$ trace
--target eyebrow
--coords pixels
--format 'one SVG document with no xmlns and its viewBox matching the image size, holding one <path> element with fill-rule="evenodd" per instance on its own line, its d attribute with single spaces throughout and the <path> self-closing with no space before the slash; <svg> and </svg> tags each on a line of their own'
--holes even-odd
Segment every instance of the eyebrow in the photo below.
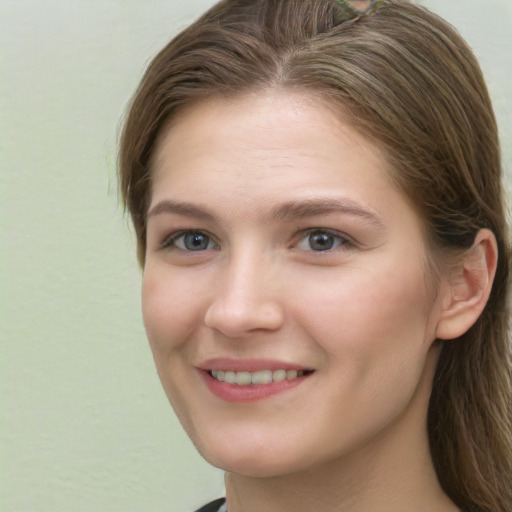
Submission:
<svg viewBox="0 0 512 512">
<path fill-rule="evenodd" d="M 181 202 L 170 200 L 163 200 L 150 209 L 147 215 L 147 218 L 165 213 L 170 214 L 178 214 L 196 218 L 202 220 L 215 221 L 217 217 L 205 209 L 191 203 Z"/>
<path fill-rule="evenodd" d="M 311 199 L 295 200 L 284 203 L 277 206 L 272 210 L 272 217 L 278 220 L 292 220 L 298 218 L 305 218 L 328 214 L 337 213 L 347 214 L 360 217 L 371 222 L 371 223 L 380 228 L 384 228 L 384 224 L 376 212 L 348 198 L 313 198 Z"/>
<path fill-rule="evenodd" d="M 271 209 L 270 218 L 282 221 L 290 221 L 300 218 L 305 218 L 329 214 L 338 213 L 346 214 L 360 217 L 380 228 L 384 228 L 384 224 L 378 215 L 373 211 L 348 198 L 312 198 L 288 201 L 278 205 Z M 162 214 L 175 214 L 188 216 L 201 220 L 216 221 L 218 217 L 206 209 L 198 205 L 192 203 L 169 200 L 163 200 L 151 208 L 147 214 L 147 218 Z"/>
</svg>

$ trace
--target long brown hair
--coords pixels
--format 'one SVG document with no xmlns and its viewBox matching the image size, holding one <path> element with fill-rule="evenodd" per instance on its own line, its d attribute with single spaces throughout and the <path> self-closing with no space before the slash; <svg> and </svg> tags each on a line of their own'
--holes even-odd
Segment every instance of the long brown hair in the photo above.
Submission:
<svg viewBox="0 0 512 512">
<path fill-rule="evenodd" d="M 482 73 L 469 47 L 449 24 L 427 10 L 406 0 L 384 0 L 370 13 L 357 17 L 335 0 L 223 0 L 175 38 L 152 61 L 137 91 L 124 124 L 119 155 L 120 188 L 137 233 L 139 262 L 144 265 L 145 243 L 145 222 L 151 186 L 151 160 L 159 134 L 181 108 L 201 98 L 232 95 L 275 88 L 300 89 L 328 100 L 352 126 L 386 151 L 394 180 L 414 203 L 424 219 L 432 248 L 440 255 L 469 248 L 479 228 L 492 229 L 497 239 L 499 254 L 497 273 L 488 304 L 475 325 L 459 339 L 444 342 L 433 386 L 428 418 L 431 451 L 441 485 L 454 502 L 467 511 L 508 512 L 512 511 L 512 420 L 509 281 L 510 250 L 501 176 L 501 162 L 495 118 Z"/>
</svg>

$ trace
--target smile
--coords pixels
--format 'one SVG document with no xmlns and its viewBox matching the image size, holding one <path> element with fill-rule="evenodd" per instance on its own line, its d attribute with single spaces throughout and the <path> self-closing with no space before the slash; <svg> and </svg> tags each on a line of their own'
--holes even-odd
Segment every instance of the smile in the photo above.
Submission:
<svg viewBox="0 0 512 512">
<path fill-rule="evenodd" d="M 207 388 L 212 394 L 226 402 L 235 403 L 248 403 L 268 399 L 277 395 L 287 395 L 292 390 L 303 386 L 304 381 L 309 381 L 315 370 L 284 362 L 263 360 L 246 360 L 242 361 L 229 358 L 217 358 L 205 362 L 198 367 L 200 376 Z"/>
<path fill-rule="evenodd" d="M 272 370 L 267 369 L 253 372 L 245 371 L 213 370 L 208 371 L 209 375 L 218 381 L 240 386 L 265 385 L 278 382 L 294 380 L 305 375 L 312 373 L 310 370 L 286 370 L 284 369 Z"/>
</svg>

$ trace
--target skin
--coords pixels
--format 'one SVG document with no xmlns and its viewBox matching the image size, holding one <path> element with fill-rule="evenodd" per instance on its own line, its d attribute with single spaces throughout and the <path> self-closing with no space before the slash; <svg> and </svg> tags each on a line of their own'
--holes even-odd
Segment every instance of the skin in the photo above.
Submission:
<svg viewBox="0 0 512 512">
<path fill-rule="evenodd" d="M 154 160 L 152 194 L 147 223 L 147 250 L 142 289 L 143 317 L 159 376 L 179 419 L 201 454 L 212 464 L 225 470 L 229 512 L 283 511 L 451 511 L 458 510 L 443 492 L 435 475 L 428 447 L 426 412 L 439 349 L 438 334 L 452 336 L 446 322 L 454 322 L 453 304 L 466 294 L 463 277 L 455 300 L 450 283 L 442 276 L 435 286 L 426 269 L 427 252 L 422 222 L 404 195 L 390 183 L 385 155 L 322 105 L 286 91 L 243 96 L 232 101 L 206 101 L 187 108 L 160 139 Z M 270 359 L 297 364 L 316 370 L 300 386 L 269 398 L 249 403 L 229 403 L 210 393 L 196 367 L 214 357 Z M 199 231 L 210 240 L 204 250 L 188 251 L 180 232 Z M 323 230 L 335 246 L 325 251 L 312 250 L 311 229 Z M 341 203 L 336 210 L 322 211 L 334 202 Z"/>
</svg>

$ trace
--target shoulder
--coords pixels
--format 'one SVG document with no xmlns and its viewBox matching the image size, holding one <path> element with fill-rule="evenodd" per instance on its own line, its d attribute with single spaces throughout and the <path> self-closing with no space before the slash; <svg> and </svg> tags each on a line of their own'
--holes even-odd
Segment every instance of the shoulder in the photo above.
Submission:
<svg viewBox="0 0 512 512">
<path fill-rule="evenodd" d="M 225 504 L 225 498 L 221 498 L 216 500 L 205 505 L 196 511 L 197 512 L 220 512 L 220 510 L 221 506 Z"/>
</svg>

